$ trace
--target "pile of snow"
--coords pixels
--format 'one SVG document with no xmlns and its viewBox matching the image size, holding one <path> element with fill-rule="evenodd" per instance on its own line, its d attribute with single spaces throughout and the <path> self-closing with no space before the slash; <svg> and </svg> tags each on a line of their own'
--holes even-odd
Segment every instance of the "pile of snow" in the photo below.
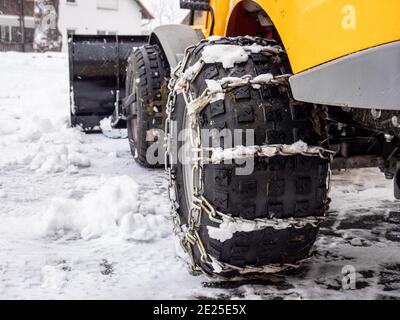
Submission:
<svg viewBox="0 0 400 320">
<path fill-rule="evenodd" d="M 243 63 L 248 61 L 249 57 L 252 53 L 264 53 L 270 55 L 271 53 L 278 54 L 281 50 L 277 45 L 276 47 L 270 46 L 263 46 L 256 44 L 250 46 L 228 45 L 222 45 L 217 45 L 207 46 L 203 49 L 201 61 L 207 64 L 221 63 L 225 69 L 229 69 L 233 68 L 235 64 Z"/>
<path fill-rule="evenodd" d="M 286 229 L 293 226 L 295 227 L 302 228 L 308 224 L 312 225 L 316 225 L 319 220 L 312 217 L 306 218 L 270 219 L 249 220 L 241 219 L 227 219 L 226 217 L 222 217 L 222 223 L 217 227 L 207 226 L 209 237 L 218 240 L 222 242 L 226 241 L 232 238 L 235 233 L 242 232 L 250 232 L 262 230 L 268 228 L 274 228 L 275 230 L 279 230 Z"/>
<path fill-rule="evenodd" d="M 222 89 L 221 81 L 215 80 L 213 80 L 209 79 L 211 80 L 206 80 L 206 82 L 209 93 L 212 97 L 212 98 L 211 102 L 215 102 L 220 100 L 224 100 L 225 98 L 225 93 L 223 87 Z"/>
<path fill-rule="evenodd" d="M 68 112 L 69 108 L 68 89 L 68 61 L 66 55 L 57 53 L 47 54 L 29 54 L 5 53 L 1 55 L 0 64 L 1 73 L 0 82 L 2 89 L 0 96 L 0 146 L 6 147 L 9 151 L 4 154 L 0 162 L 0 167 L 20 165 L 39 173 L 77 172 L 79 168 L 86 168 L 90 166 L 90 159 L 80 150 L 84 135 L 80 131 L 68 127 Z"/>
<path fill-rule="evenodd" d="M 243 47 L 235 45 L 215 45 L 211 46 L 206 46 L 202 54 L 202 61 L 208 64 L 217 63 L 222 63 L 223 67 L 227 69 L 233 68 L 235 64 L 243 63 L 248 61 L 249 55 Z"/>
<path fill-rule="evenodd" d="M 224 148 L 214 148 L 212 153 L 212 157 L 211 159 L 213 163 L 219 163 L 223 161 L 229 161 L 243 159 L 247 159 L 255 157 L 258 153 L 261 147 L 257 146 L 237 146 L 233 148 L 222 149 Z"/>
<path fill-rule="evenodd" d="M 290 145 L 283 144 L 279 145 L 247 146 L 235 146 L 237 147 L 222 149 L 224 148 L 216 148 L 212 149 L 212 153 L 211 160 L 214 163 L 219 163 L 223 161 L 227 161 L 252 158 L 256 156 L 261 157 L 272 157 L 277 156 L 281 154 L 281 152 L 285 154 L 302 154 L 313 155 L 318 156 L 320 152 L 325 151 L 322 147 L 308 146 L 304 141 L 300 140 Z M 326 152 L 333 152 L 326 150 Z"/>
<path fill-rule="evenodd" d="M 103 134 L 107 137 L 112 139 L 116 139 L 127 138 L 128 136 L 127 129 L 113 129 L 112 126 L 111 121 L 112 123 L 112 117 L 107 117 L 109 118 L 104 118 L 100 123 L 100 128 Z"/>
<path fill-rule="evenodd" d="M 21 165 L 31 170 L 41 173 L 56 173 L 66 171 L 73 173 L 77 172 L 79 168 L 85 168 L 90 167 L 91 163 L 89 158 L 84 153 L 81 146 L 83 141 L 83 133 L 75 129 L 68 128 L 65 124 L 57 125 L 53 124 L 49 119 L 36 117 L 33 117 L 25 121 L 25 126 L 15 134 L 9 138 L 8 143 L 20 144 L 24 145 L 24 149 L 13 158 L 4 164 L 9 165 Z"/>
<path fill-rule="evenodd" d="M 98 189 L 93 192 L 89 193 L 79 200 L 73 199 L 54 199 L 40 223 L 42 228 L 42 235 L 49 237 L 58 237 L 69 236 L 81 238 L 87 240 L 98 238 L 106 235 L 119 236 L 127 240 L 146 241 L 150 241 L 168 236 L 171 232 L 170 224 L 166 220 L 164 216 L 153 214 L 139 209 L 139 192 L 138 184 L 131 178 L 127 176 L 119 176 L 111 178 L 104 179 L 102 184 Z"/>
</svg>

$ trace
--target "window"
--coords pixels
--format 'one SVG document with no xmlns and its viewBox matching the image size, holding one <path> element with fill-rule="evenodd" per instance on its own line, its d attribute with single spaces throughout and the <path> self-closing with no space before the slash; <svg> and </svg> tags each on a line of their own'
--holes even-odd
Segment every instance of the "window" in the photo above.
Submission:
<svg viewBox="0 0 400 320">
<path fill-rule="evenodd" d="M 12 27 L 11 30 L 11 42 L 15 42 L 20 43 L 22 41 L 22 37 L 20 27 Z"/>
<path fill-rule="evenodd" d="M 114 10 L 118 10 L 118 0 L 97 0 L 97 9 Z"/>
<path fill-rule="evenodd" d="M 97 35 L 117 35 L 117 32 L 116 31 L 112 31 L 98 30 L 97 33 Z"/>
<path fill-rule="evenodd" d="M 10 42 L 10 27 L 8 26 L 1 26 L 0 24 L 0 42 Z"/>
</svg>

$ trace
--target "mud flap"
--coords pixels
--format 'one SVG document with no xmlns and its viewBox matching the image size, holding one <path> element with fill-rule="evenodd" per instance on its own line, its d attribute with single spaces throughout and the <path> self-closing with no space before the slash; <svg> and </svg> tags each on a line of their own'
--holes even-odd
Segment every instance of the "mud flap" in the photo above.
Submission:
<svg viewBox="0 0 400 320">
<path fill-rule="evenodd" d="M 100 121 L 111 116 L 111 127 L 117 129 L 121 129 L 126 127 L 126 116 L 124 115 L 122 103 L 125 97 L 125 84 L 127 61 L 132 50 L 143 45 L 148 42 L 148 36 L 73 35 L 69 42 L 70 95 L 70 104 L 71 126 L 80 126 L 85 132 L 93 132 L 100 131 Z"/>
</svg>

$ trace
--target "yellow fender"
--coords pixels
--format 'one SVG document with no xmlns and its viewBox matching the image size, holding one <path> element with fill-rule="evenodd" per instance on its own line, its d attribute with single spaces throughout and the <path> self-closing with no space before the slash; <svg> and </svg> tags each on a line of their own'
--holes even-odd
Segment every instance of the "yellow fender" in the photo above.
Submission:
<svg viewBox="0 0 400 320">
<path fill-rule="evenodd" d="M 400 0 L 394 0 L 254 0 L 267 14 L 274 24 L 287 51 L 292 69 L 295 74 L 322 64 L 359 51 L 384 44 L 400 40 Z M 229 26 L 233 23 L 240 27 L 241 21 L 235 20 L 235 11 L 240 9 L 241 2 L 250 0 L 210 0 L 216 15 L 215 35 L 231 36 Z"/>
</svg>

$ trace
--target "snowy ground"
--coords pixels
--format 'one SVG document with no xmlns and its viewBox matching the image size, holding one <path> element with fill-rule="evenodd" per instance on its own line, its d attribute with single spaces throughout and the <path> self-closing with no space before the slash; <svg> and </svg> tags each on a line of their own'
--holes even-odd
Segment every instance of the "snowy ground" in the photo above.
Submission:
<svg viewBox="0 0 400 320">
<path fill-rule="evenodd" d="M 67 126 L 68 95 L 67 58 L 58 54 L 45 55 L 5 53 L 0 55 L 0 299 L 161 299 L 184 298 L 315 299 L 319 298 L 352 299 L 400 298 L 400 203 L 393 200 L 391 182 L 386 181 L 377 170 L 359 170 L 334 175 L 330 217 L 322 231 L 316 247 L 315 257 L 301 268 L 284 275 L 268 277 L 262 280 L 242 282 L 213 282 L 202 276 L 190 276 L 183 262 L 176 258 L 166 193 L 166 181 L 163 171 L 151 171 L 140 168 L 132 161 L 126 140 L 112 140 L 100 135 L 85 135 Z M 346 266 L 353 266 L 357 272 L 357 290 L 342 290 L 342 269 Z"/>
</svg>

